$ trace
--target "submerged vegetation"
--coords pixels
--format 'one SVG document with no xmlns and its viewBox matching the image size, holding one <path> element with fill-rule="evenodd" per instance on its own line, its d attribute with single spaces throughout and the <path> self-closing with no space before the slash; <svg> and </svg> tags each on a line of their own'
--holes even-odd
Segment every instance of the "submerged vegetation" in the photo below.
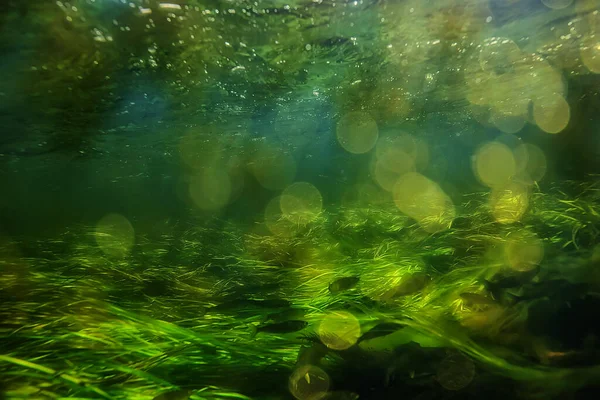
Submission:
<svg viewBox="0 0 600 400">
<path fill-rule="evenodd" d="M 600 141 L 597 134 L 600 4 L 594 0 L 362 0 L 358 1 L 202 0 L 126 0 L 16 1 L 0 2 L 0 186 L 0 395 L 7 399 L 299 399 L 550 399 L 598 397 L 600 389 Z"/>
<path fill-rule="evenodd" d="M 600 372 L 599 359 L 595 344 L 600 285 L 598 248 L 584 247 L 583 242 L 595 242 L 599 227 L 598 188 L 590 184 L 564 184 L 576 196 L 566 196 L 558 187 L 550 193 L 535 192 L 522 222 L 514 226 L 493 222 L 485 196 L 470 195 L 464 203 L 464 215 L 455 229 L 429 234 L 407 217 L 399 220 L 395 207 L 350 205 L 320 212 L 319 217 L 283 238 L 248 232 L 248 227 L 228 223 L 225 230 L 213 221 L 179 224 L 168 234 L 139 238 L 126 257 L 114 257 L 98 248 L 98 229 L 74 228 L 51 241 L 25 242 L 5 239 L 2 244 L 2 385 L 7 398 L 193 398 L 286 398 L 288 378 L 301 367 L 312 366 L 299 379 L 305 380 L 298 398 L 315 398 L 320 374 L 326 377 L 333 396 L 343 392 L 365 398 L 389 398 L 399 392 L 440 396 L 444 390 L 480 391 L 483 385 L 503 385 L 497 396 L 551 396 L 578 390 L 597 381 Z M 543 261 L 522 271 L 511 266 L 507 244 L 518 228 L 536 233 L 544 251 Z"/>
</svg>

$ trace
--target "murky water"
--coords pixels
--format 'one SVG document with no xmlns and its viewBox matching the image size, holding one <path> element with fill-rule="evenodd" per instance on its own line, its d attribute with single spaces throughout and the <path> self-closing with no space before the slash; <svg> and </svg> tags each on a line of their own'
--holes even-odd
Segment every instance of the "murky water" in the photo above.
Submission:
<svg viewBox="0 0 600 400">
<path fill-rule="evenodd" d="M 599 81 L 600 65 L 600 2 L 593 0 L 415 0 L 400 1 L 82 0 L 74 1 L 6 0 L 0 4 L 0 331 L 0 391 L 6 399 L 301 399 L 580 399 L 597 397 L 600 374 L 600 191 Z"/>
</svg>

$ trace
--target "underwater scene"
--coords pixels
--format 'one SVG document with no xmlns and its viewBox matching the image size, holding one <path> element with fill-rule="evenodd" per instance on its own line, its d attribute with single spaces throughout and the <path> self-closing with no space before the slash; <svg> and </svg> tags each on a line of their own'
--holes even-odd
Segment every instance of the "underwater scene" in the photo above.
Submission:
<svg viewBox="0 0 600 400">
<path fill-rule="evenodd" d="M 0 0 L 0 399 L 228 400 L 459 400 L 573 400 L 600 399 L 600 0 Z"/>
</svg>

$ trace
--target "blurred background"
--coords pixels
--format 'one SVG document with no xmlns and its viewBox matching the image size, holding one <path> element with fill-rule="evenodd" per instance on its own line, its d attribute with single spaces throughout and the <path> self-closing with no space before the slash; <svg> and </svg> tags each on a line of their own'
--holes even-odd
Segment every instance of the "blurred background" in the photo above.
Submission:
<svg viewBox="0 0 600 400">
<path fill-rule="evenodd" d="M 515 140 L 540 148 L 546 169 L 541 184 L 558 179 L 584 179 L 587 174 L 598 172 L 599 139 L 595 133 L 597 92 L 596 1 L 521 0 L 308 2 L 299 3 L 230 1 L 171 3 L 107 0 L 64 2 L 2 1 L 0 48 L 2 55 L 0 90 L 2 138 L 0 145 L 2 227 L 9 233 L 49 232 L 75 222 L 94 223 L 108 211 L 126 214 L 127 218 L 144 220 L 207 211 L 249 219 L 262 211 L 268 199 L 294 181 L 310 181 L 320 190 L 326 204 L 334 207 L 355 184 L 371 185 L 385 197 L 386 187 L 373 175 L 373 143 L 359 143 L 351 152 L 340 144 L 336 129 L 349 140 L 364 133 L 352 130 L 353 119 L 363 119 L 375 137 L 386 138 L 404 134 L 418 138 L 427 154 L 415 170 L 455 191 L 471 190 L 480 184 L 470 165 L 476 148 L 507 133 L 509 149 L 517 146 Z M 220 172 L 207 178 L 223 191 L 210 207 L 190 195 L 191 177 L 206 168 Z M 416 167 L 397 164 L 395 173 Z M 536 99 L 541 110 L 535 118 Z"/>
<path fill-rule="evenodd" d="M 484 387 L 498 388 L 498 396 L 517 398 L 583 398 L 594 393 L 598 375 L 598 315 L 600 211 L 598 185 L 600 170 L 600 2 L 593 0 L 174 0 L 167 2 L 148 0 L 2 0 L 0 4 L 0 297 L 7 306 L 0 320 L 0 330 L 6 341 L 0 356 L 0 387 L 8 398 L 213 398 L 382 399 L 400 396 L 422 399 L 480 396 Z M 388 339 L 359 348 L 359 344 L 377 337 Z"/>
</svg>

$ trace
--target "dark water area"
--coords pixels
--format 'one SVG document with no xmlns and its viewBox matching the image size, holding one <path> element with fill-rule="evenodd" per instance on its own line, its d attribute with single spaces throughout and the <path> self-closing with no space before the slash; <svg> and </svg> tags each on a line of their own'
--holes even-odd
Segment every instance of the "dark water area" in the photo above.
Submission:
<svg viewBox="0 0 600 400">
<path fill-rule="evenodd" d="M 358 399 L 597 399 L 600 374 L 600 182 L 600 2 L 593 0 L 364 0 L 360 1 L 200 0 L 74 0 L 70 1 L 4 0 L 0 6 L 0 398 L 13 399 Z"/>
</svg>

